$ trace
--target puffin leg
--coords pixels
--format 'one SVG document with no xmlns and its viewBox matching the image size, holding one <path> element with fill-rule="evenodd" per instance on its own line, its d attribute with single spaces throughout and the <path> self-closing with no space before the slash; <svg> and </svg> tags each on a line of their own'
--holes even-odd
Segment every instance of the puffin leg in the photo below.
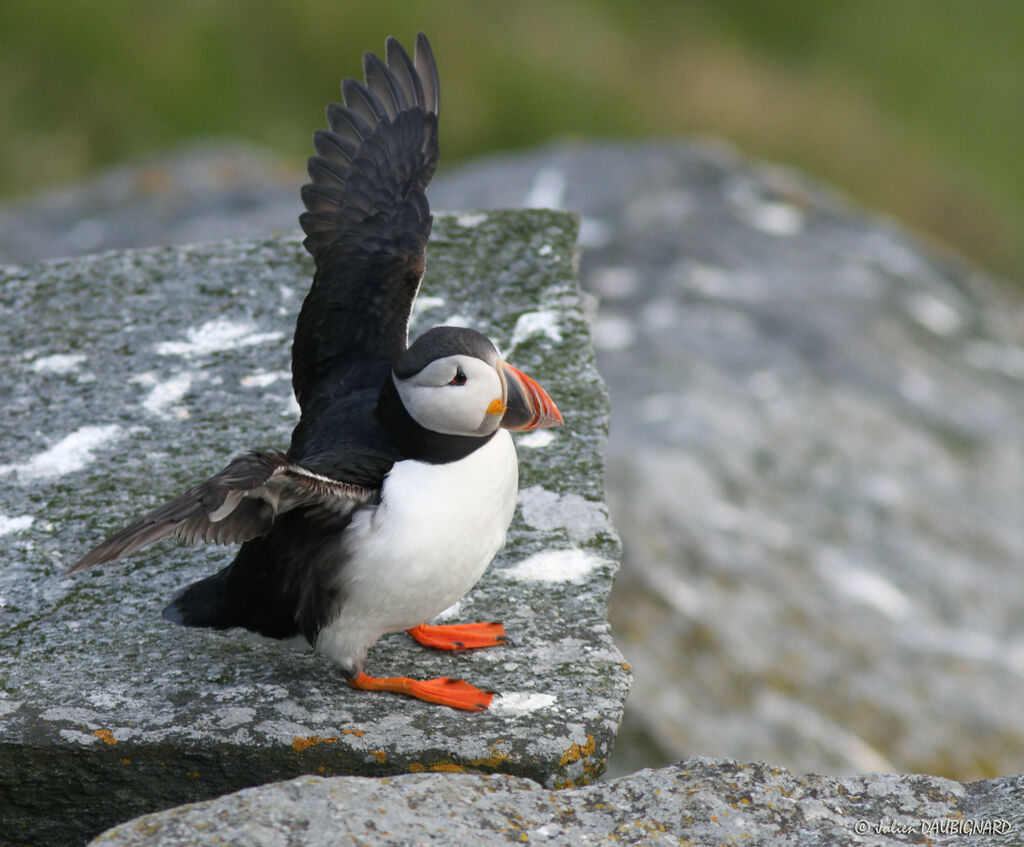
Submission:
<svg viewBox="0 0 1024 847">
<path fill-rule="evenodd" d="M 405 631 L 418 642 L 425 646 L 451 651 L 503 645 L 508 641 L 503 626 L 499 621 L 446 625 L 434 625 L 420 624 Z"/>
<path fill-rule="evenodd" d="M 361 672 L 347 682 L 354 689 L 374 691 L 385 691 L 407 695 L 428 702 L 469 711 L 483 711 L 488 707 L 494 695 L 494 691 L 485 691 L 462 680 L 446 676 L 422 681 L 404 677 L 377 678 Z"/>
</svg>

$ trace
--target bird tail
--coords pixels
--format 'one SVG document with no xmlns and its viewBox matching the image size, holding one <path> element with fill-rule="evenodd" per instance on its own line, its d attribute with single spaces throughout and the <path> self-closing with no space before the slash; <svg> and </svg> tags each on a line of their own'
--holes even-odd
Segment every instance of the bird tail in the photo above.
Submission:
<svg viewBox="0 0 1024 847">
<path fill-rule="evenodd" d="M 194 583 L 179 591 L 163 609 L 161 614 L 165 619 L 186 627 L 202 627 L 218 629 L 226 629 L 242 625 L 230 594 L 226 589 L 226 578 L 225 570 Z"/>
<path fill-rule="evenodd" d="M 299 543 L 295 549 L 294 524 L 293 533 L 284 532 L 281 538 L 264 536 L 244 543 L 231 563 L 219 572 L 191 584 L 175 594 L 161 614 L 165 619 L 183 626 L 222 629 L 240 627 L 272 639 L 287 639 L 301 634 L 310 637 L 304 629 L 301 633 L 295 610 L 298 604 L 296 590 L 302 583 L 301 559 L 308 550 Z M 285 518 L 286 524 L 295 514 L 289 513 Z M 301 515 L 298 526 L 303 526 Z"/>
</svg>

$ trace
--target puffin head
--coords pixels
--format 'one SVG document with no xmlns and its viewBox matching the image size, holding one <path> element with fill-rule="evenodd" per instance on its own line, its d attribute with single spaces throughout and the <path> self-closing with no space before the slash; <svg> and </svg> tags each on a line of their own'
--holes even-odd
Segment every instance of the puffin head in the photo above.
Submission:
<svg viewBox="0 0 1024 847">
<path fill-rule="evenodd" d="M 431 329 L 419 337 L 394 363 L 392 376 L 396 390 L 407 413 L 420 426 L 432 432 L 455 436 L 490 437 L 501 427 L 516 431 L 558 426 L 563 423 L 560 413 L 547 393 L 532 379 L 502 360 L 493 343 L 481 333 L 467 328 L 443 326 Z"/>
</svg>

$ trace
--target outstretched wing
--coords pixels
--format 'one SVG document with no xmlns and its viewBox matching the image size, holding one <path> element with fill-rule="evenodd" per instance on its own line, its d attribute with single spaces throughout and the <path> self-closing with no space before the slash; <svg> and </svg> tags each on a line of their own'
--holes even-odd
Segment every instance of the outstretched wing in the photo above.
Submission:
<svg viewBox="0 0 1024 847">
<path fill-rule="evenodd" d="M 316 260 L 316 275 L 298 318 L 292 357 L 293 388 L 303 411 L 324 377 L 351 383 L 354 362 L 394 358 L 406 348 L 409 313 L 425 267 L 424 252 L 432 221 L 424 191 L 436 168 L 439 154 L 437 130 L 439 91 L 436 65 L 426 36 L 418 34 L 413 61 L 395 38 L 386 40 L 386 62 L 370 52 L 364 55 L 365 84 L 350 78 L 342 82 L 344 105 L 332 104 L 326 109 L 330 131 L 318 131 L 313 138 L 317 154 L 308 161 L 311 182 L 301 189 L 307 212 L 300 216 L 306 247 Z M 346 389 L 358 388 L 357 380 Z"/>
<path fill-rule="evenodd" d="M 251 452 L 235 459 L 221 472 L 175 499 L 159 507 L 111 537 L 86 555 L 70 569 L 71 573 L 128 556 L 142 547 L 166 537 L 173 537 L 188 542 L 204 541 L 225 544 L 245 541 L 267 533 L 279 515 L 299 507 L 310 507 L 342 518 L 358 506 L 375 501 L 380 489 L 344 483 L 319 474 L 291 460 L 282 452 Z"/>
</svg>

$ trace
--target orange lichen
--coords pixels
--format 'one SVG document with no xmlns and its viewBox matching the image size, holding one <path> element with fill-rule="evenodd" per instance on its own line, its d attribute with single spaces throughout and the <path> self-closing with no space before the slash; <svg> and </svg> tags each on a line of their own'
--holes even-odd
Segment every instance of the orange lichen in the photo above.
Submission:
<svg viewBox="0 0 1024 847">
<path fill-rule="evenodd" d="M 425 768 L 423 764 L 418 762 L 411 762 L 408 766 L 408 771 L 411 773 L 421 773 L 425 771 Z"/>
<path fill-rule="evenodd" d="M 598 778 L 605 768 L 606 758 L 594 756 L 596 749 L 596 742 L 593 735 L 588 734 L 586 743 L 582 745 L 573 744 L 562 754 L 559 763 L 562 767 L 582 760 L 582 773 L 574 779 L 555 777 L 555 787 L 560 789 L 589 784 Z"/>
<path fill-rule="evenodd" d="M 430 765 L 430 770 L 443 773 L 463 773 L 464 769 L 462 766 L 448 760 L 444 760 Z"/>
<path fill-rule="evenodd" d="M 559 761 L 559 766 L 564 766 L 570 763 L 575 762 L 582 758 L 588 758 L 593 754 L 596 748 L 596 743 L 593 735 L 588 734 L 586 744 L 583 745 L 573 744 L 564 752 Z"/>
<path fill-rule="evenodd" d="M 502 762 L 510 758 L 509 753 L 496 749 L 496 745 L 488 745 L 491 755 L 485 757 L 471 760 L 467 763 L 472 767 L 493 770 L 497 770 Z"/>
<path fill-rule="evenodd" d="M 369 754 L 376 758 L 379 763 L 383 763 L 386 761 L 387 757 L 386 751 L 382 750 L 370 750 Z"/>
<path fill-rule="evenodd" d="M 105 743 L 109 745 L 116 745 L 117 741 L 109 730 L 105 729 L 98 729 L 93 732 L 93 734 Z"/>
<path fill-rule="evenodd" d="M 338 737 L 331 737 L 325 738 L 318 736 L 311 736 L 306 738 L 300 737 L 293 737 L 292 748 L 295 752 L 302 752 L 310 747 L 320 744 L 329 744 L 337 742 Z"/>
<path fill-rule="evenodd" d="M 343 729 L 341 733 L 348 735 L 353 735 L 357 737 L 362 737 L 365 733 L 364 731 L 356 729 L 348 730 L 350 729 Z"/>
</svg>

